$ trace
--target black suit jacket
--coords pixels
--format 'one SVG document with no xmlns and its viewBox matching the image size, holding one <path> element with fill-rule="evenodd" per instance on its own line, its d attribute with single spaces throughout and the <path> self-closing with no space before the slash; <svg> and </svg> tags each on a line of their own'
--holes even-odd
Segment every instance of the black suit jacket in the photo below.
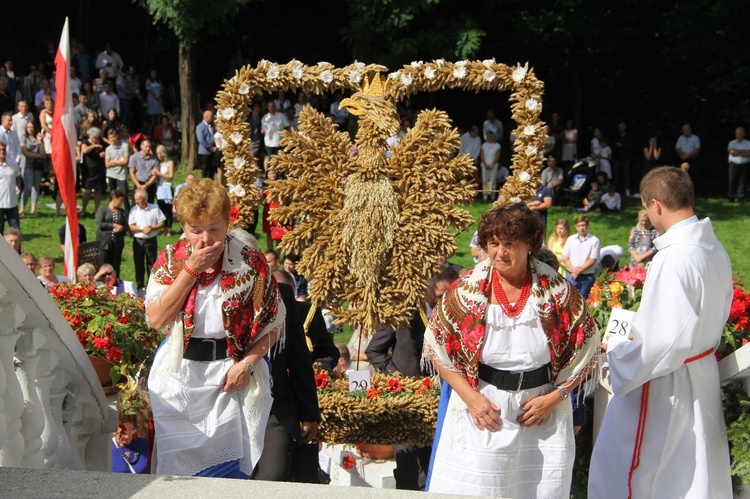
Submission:
<svg viewBox="0 0 750 499">
<path fill-rule="evenodd" d="M 274 400 L 271 411 L 296 441 L 300 435 L 300 422 L 317 422 L 319 418 L 319 408 L 311 358 L 306 343 L 302 327 L 303 323 L 297 308 L 292 287 L 285 284 L 279 283 L 279 291 L 286 308 L 286 341 L 285 348 L 273 356 L 271 361 L 273 381 L 272 393 Z"/>
<path fill-rule="evenodd" d="M 313 362 L 320 362 L 324 369 L 331 370 L 337 363 L 340 356 L 339 350 L 334 344 L 332 335 L 328 332 L 325 321 L 320 308 L 316 308 L 307 335 L 311 340 L 313 347 L 311 354 Z M 304 302 L 296 301 L 303 326 L 312 304 L 309 302 Z"/>
<path fill-rule="evenodd" d="M 378 369 L 387 373 L 398 371 L 407 376 L 419 376 L 423 374 L 421 367 L 422 350 L 425 326 L 418 312 L 414 311 L 409 327 L 403 327 L 397 330 L 381 326 L 377 328 L 365 352 L 370 363 Z"/>
</svg>

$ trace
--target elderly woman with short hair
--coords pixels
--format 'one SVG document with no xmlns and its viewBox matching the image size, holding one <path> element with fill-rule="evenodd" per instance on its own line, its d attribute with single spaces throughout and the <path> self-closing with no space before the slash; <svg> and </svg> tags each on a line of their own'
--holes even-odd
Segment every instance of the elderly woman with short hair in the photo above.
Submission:
<svg viewBox="0 0 750 499">
<path fill-rule="evenodd" d="M 154 416 L 156 449 L 156 473 L 165 474 L 249 478 L 262 452 L 264 434 L 272 402 L 268 366 L 264 358 L 278 341 L 283 347 L 285 308 L 279 297 L 277 285 L 262 254 L 252 245 L 247 235 L 228 234 L 230 203 L 226 190 L 208 178 L 183 188 L 175 200 L 175 207 L 185 235 L 183 239 L 167 246 L 157 259 L 149 281 L 146 299 L 146 312 L 152 326 L 158 329 L 167 327 L 168 338 L 156 354 L 148 384 Z"/>
<path fill-rule="evenodd" d="M 441 377 L 449 384 L 447 407 L 439 414 L 429 488 L 430 492 L 510 497 L 568 497 L 570 490 L 574 452 L 574 440 L 571 405 L 568 395 L 595 367 L 598 336 L 594 322 L 580 294 L 558 273 L 535 257 L 542 247 L 544 228 L 537 216 L 522 203 L 493 208 L 483 215 L 479 228 L 478 243 L 490 255 L 453 284 L 441 299 L 431 317 L 425 336 L 426 350 L 439 367 Z"/>
</svg>

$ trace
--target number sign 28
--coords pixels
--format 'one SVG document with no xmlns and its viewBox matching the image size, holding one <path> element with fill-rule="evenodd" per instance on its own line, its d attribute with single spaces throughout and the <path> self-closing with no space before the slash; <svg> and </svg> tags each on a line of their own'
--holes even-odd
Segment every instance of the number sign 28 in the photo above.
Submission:
<svg viewBox="0 0 750 499">
<path fill-rule="evenodd" d="M 610 317 L 609 321 L 606 327 L 605 337 L 608 339 L 609 337 L 616 336 L 622 337 L 625 339 L 631 339 L 632 325 L 635 316 L 635 312 L 618 308 L 613 308 Z"/>
</svg>

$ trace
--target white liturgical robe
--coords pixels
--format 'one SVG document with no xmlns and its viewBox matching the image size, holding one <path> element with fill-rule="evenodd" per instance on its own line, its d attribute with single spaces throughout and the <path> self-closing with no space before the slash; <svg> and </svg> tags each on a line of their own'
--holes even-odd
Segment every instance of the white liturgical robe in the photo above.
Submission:
<svg viewBox="0 0 750 499">
<path fill-rule="evenodd" d="M 723 325 L 728 318 L 733 292 L 731 267 L 728 255 L 714 233 L 710 220 L 692 217 L 676 224 L 653 242 L 658 251 L 648 271 L 641 304 L 633 322 L 632 339 L 608 343 L 608 358 L 614 396 L 608 406 L 592 456 L 589 477 L 589 498 L 732 498 L 729 471 L 729 457 L 721 399 L 718 366 L 712 351 L 720 341 Z"/>
</svg>

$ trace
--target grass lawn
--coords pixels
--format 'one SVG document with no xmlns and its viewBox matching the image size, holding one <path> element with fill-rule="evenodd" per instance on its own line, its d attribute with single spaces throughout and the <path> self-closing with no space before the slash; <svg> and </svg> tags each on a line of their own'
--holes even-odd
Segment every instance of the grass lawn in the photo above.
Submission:
<svg viewBox="0 0 750 499">
<path fill-rule="evenodd" d="M 696 206 L 696 212 L 700 218 L 711 217 L 718 236 L 729 253 L 733 267 L 733 275 L 736 280 L 750 283 L 750 220 L 746 213 L 750 204 L 731 204 L 723 199 L 699 199 Z M 40 200 L 36 217 L 27 216 L 21 220 L 21 229 L 24 240 L 22 248 L 37 256 L 51 256 L 59 263 L 58 274 L 62 273 L 62 254 L 57 234 L 60 227 L 64 222 L 64 216 L 54 217 L 54 209 L 46 205 L 54 201 L 47 196 Z M 612 214 L 589 213 L 591 221 L 590 232 L 600 239 L 602 246 L 613 244 L 621 245 L 626 251 L 620 265 L 628 265 L 627 247 L 630 229 L 635 225 L 638 211 L 641 207 L 639 199 L 624 199 L 624 211 Z M 469 249 L 469 242 L 476 228 L 476 223 L 457 236 L 459 250 L 449 260 L 465 267 L 473 265 Z M 132 239 L 127 237 L 121 269 L 122 279 L 133 281 L 135 276 L 132 255 Z M 548 234 L 552 231 L 555 219 L 566 217 L 572 222 L 577 213 L 574 209 L 567 207 L 552 207 L 548 214 Z M 89 214 L 80 221 L 86 228 L 89 242 L 96 239 L 96 228 L 93 216 L 93 200 L 88 206 Z M 172 237 L 159 236 L 158 245 L 162 247 L 177 240 L 180 234 L 179 225 L 175 220 Z M 484 211 L 491 207 L 489 203 L 477 202 L 468 209 L 477 220 Z M 187 172 L 182 165 L 176 169 L 175 184 L 183 182 Z M 346 328 L 345 332 L 336 336 L 335 342 L 347 342 L 351 334 L 350 328 Z M 259 224 L 256 232 L 261 248 L 265 248 L 265 239 Z"/>
</svg>

